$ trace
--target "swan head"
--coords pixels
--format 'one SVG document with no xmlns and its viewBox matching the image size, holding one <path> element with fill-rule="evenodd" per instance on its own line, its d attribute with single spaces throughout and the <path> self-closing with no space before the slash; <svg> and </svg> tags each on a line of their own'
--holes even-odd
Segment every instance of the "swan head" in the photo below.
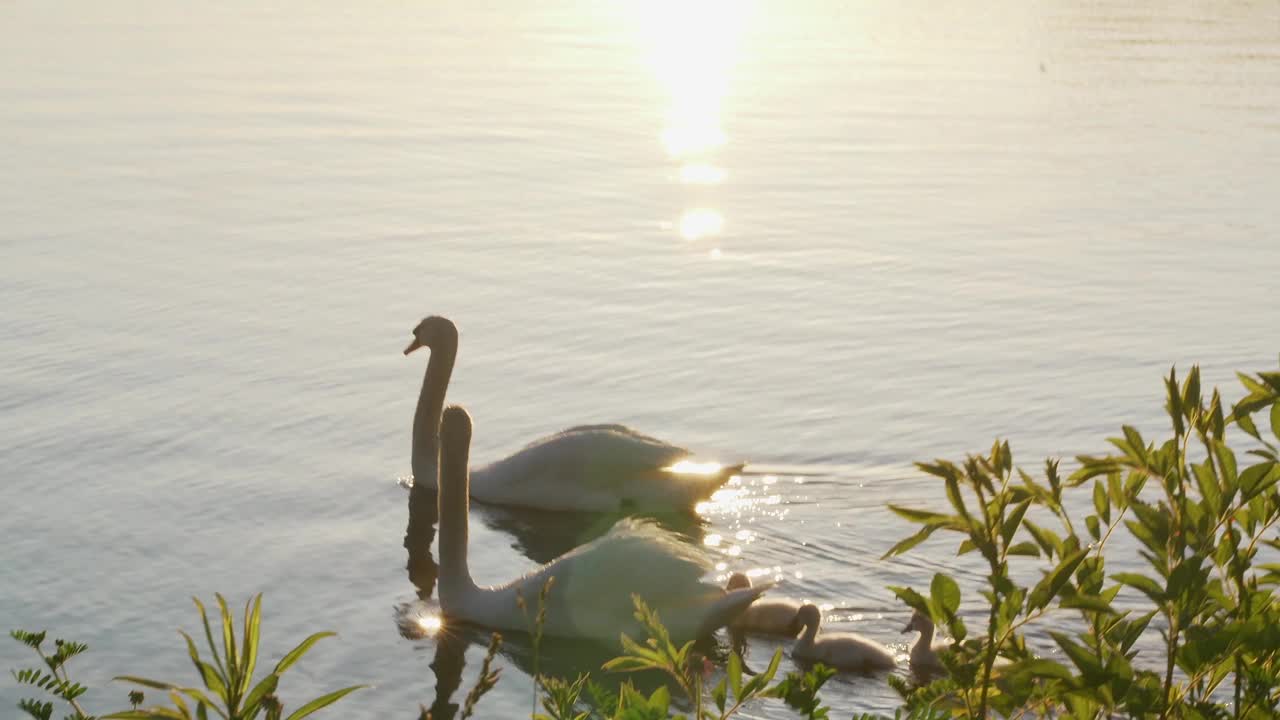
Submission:
<svg viewBox="0 0 1280 720">
<path fill-rule="evenodd" d="M 798 634 L 805 629 L 810 627 L 817 628 L 819 625 L 821 616 L 818 607 L 810 603 L 806 603 L 799 608 L 794 619 L 788 628 L 789 633 L 793 636 Z"/>
<path fill-rule="evenodd" d="M 465 464 L 472 435 L 473 425 L 471 417 L 465 408 L 459 405 L 451 405 L 443 410 L 440 432 L 442 455 L 451 460 L 460 460 Z"/>
<path fill-rule="evenodd" d="M 458 335 L 457 329 L 453 322 L 443 316 L 430 316 L 423 319 L 412 331 L 413 339 L 403 352 L 407 355 L 422 347 L 435 348 L 440 347 L 447 343 L 456 344 Z"/>
<path fill-rule="evenodd" d="M 917 610 L 914 610 L 911 618 L 901 632 L 904 634 L 910 632 L 915 631 L 924 632 L 933 629 L 934 624 L 930 618 L 926 615 Z"/>
<path fill-rule="evenodd" d="M 739 572 L 734 572 L 729 578 L 726 587 L 727 591 L 750 588 L 752 585 L 750 579 L 746 574 Z"/>
</svg>

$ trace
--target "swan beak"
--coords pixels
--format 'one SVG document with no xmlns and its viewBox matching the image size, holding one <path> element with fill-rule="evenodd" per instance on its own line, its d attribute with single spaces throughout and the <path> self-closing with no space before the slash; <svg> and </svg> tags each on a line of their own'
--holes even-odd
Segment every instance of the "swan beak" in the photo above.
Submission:
<svg viewBox="0 0 1280 720">
<path fill-rule="evenodd" d="M 912 631 L 913 630 L 912 625 L 910 622 L 902 629 L 901 634 L 905 634 Z"/>
<path fill-rule="evenodd" d="M 404 349 L 403 354 L 407 356 L 408 355 L 424 345 L 423 343 L 415 337 L 411 343 Z"/>
</svg>

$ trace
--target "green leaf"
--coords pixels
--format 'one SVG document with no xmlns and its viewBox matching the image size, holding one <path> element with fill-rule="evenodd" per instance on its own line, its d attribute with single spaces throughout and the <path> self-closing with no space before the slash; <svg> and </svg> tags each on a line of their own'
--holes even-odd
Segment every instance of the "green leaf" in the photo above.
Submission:
<svg viewBox="0 0 1280 720">
<path fill-rule="evenodd" d="M 954 475 L 949 475 L 945 480 L 946 492 L 949 500 L 961 517 L 965 519 L 968 524 L 972 524 L 973 520 L 968 512 L 958 484 L 958 478 Z"/>
<path fill-rule="evenodd" d="M 914 509 L 891 504 L 887 507 L 894 513 L 910 521 L 925 524 L 938 524 L 943 526 L 954 524 L 958 527 L 963 527 L 963 523 L 956 517 L 936 512 Z"/>
<path fill-rule="evenodd" d="M 241 658 L 244 669 L 241 683 L 236 692 L 238 696 L 243 697 L 248 692 L 253 679 L 258 655 L 259 640 L 261 617 L 261 608 L 262 594 L 258 593 L 251 601 L 246 602 L 245 608 L 244 627 L 245 632 L 241 654 Z"/>
<path fill-rule="evenodd" d="M 1096 541 L 1100 541 L 1101 537 L 1101 529 L 1098 517 L 1095 515 L 1088 515 L 1085 519 L 1086 526 L 1092 538 Z"/>
<path fill-rule="evenodd" d="M 239 660 L 235 637 L 234 623 L 225 599 L 220 593 L 215 593 L 215 597 L 219 606 L 221 619 L 223 644 L 225 655 L 224 659 L 226 671 L 226 686 L 231 687 L 237 685 L 240 678 L 240 672 L 241 664 Z"/>
<path fill-rule="evenodd" d="M 1273 462 L 1264 462 L 1246 468 L 1240 475 L 1238 483 L 1241 495 L 1241 502 L 1247 502 L 1259 494 L 1267 490 L 1280 480 L 1280 466 Z"/>
<path fill-rule="evenodd" d="M 1164 591 L 1155 580 L 1143 575 L 1135 573 L 1118 573 L 1110 576 L 1112 580 L 1138 590 L 1158 604 L 1164 601 Z"/>
<path fill-rule="evenodd" d="M 338 690 L 319 697 L 310 701 L 288 716 L 286 720 L 299 720 L 315 712 L 336 702 L 354 691 L 368 687 L 364 685 L 357 685 Z"/>
<path fill-rule="evenodd" d="M 730 654 L 729 660 L 727 664 L 727 676 L 735 699 L 741 699 L 742 685 L 742 664 L 741 659 L 736 652 Z"/>
<path fill-rule="evenodd" d="M 212 666 L 201 660 L 194 642 L 186 632 L 178 631 L 184 639 L 188 647 L 188 652 L 193 664 L 201 676 L 206 688 L 213 693 L 226 704 L 230 704 L 230 697 L 227 688 L 219 674 Z"/>
<path fill-rule="evenodd" d="M 275 667 L 271 673 L 281 675 L 315 645 L 318 641 L 327 637 L 332 637 L 337 635 L 333 632 L 319 632 L 311 635 L 283 657 Z"/>
<path fill-rule="evenodd" d="M 1110 502 L 1104 485 L 1100 482 L 1095 482 L 1093 490 L 1093 502 L 1098 515 L 1101 519 L 1103 523 L 1110 524 Z"/>
<path fill-rule="evenodd" d="M 1060 604 L 1061 607 L 1068 609 L 1078 609 L 1104 613 L 1114 615 L 1115 612 L 1107 600 L 1099 596 L 1077 594 L 1063 600 Z"/>
<path fill-rule="evenodd" d="M 1032 535 L 1036 542 L 1044 552 L 1046 556 L 1051 558 L 1056 552 L 1060 557 L 1063 553 L 1063 545 L 1061 540 L 1055 532 L 1046 528 L 1042 528 L 1029 520 L 1025 520 L 1023 524 Z"/>
<path fill-rule="evenodd" d="M 1276 438 L 1280 441 L 1280 402 L 1278 402 L 1272 406 L 1270 417 L 1272 431 Z"/>
<path fill-rule="evenodd" d="M 1202 407 L 1202 401 L 1200 385 L 1200 372 L 1198 366 L 1193 365 L 1184 383 L 1182 397 L 1182 404 L 1185 410 L 1194 410 Z"/>
<path fill-rule="evenodd" d="M 727 697 L 727 677 L 721 679 L 712 690 L 712 699 L 717 709 L 722 713 L 724 713 Z"/>
<path fill-rule="evenodd" d="M 1011 556 L 1021 556 L 1040 557 L 1040 548 L 1033 542 L 1026 541 L 1015 544 L 1008 548 L 1007 554 Z"/>
<path fill-rule="evenodd" d="M 1010 511 L 1007 516 L 1001 527 L 1001 535 L 1005 545 L 1008 546 L 1011 542 L 1024 516 L 1032 501 L 1029 497 L 1028 499 L 1018 503 Z"/>
<path fill-rule="evenodd" d="M 274 693 L 278 685 L 280 679 L 279 675 L 273 673 L 268 675 L 256 685 L 246 696 L 243 702 L 243 707 L 246 712 L 251 712 L 255 710 L 266 695 Z"/>
<path fill-rule="evenodd" d="M 913 609 L 921 612 L 925 614 L 929 614 L 929 605 L 927 600 L 912 588 L 897 586 L 888 586 L 886 587 L 907 605 Z"/>
<path fill-rule="evenodd" d="M 1097 683 L 1103 674 L 1103 668 L 1096 656 L 1083 646 L 1077 643 L 1069 636 L 1064 633 L 1053 631 L 1049 631 L 1050 635 L 1081 672 L 1087 682 L 1093 684 Z"/>
<path fill-rule="evenodd" d="M 1235 411 L 1236 423 L 1247 433 L 1256 439 L 1261 440 L 1261 435 L 1250 415 L 1246 413 L 1241 413 L 1238 405 Z"/>
<path fill-rule="evenodd" d="M 1079 564 L 1087 557 L 1087 549 L 1079 549 L 1069 554 L 1035 586 L 1028 599 L 1028 610 L 1034 610 L 1044 607 L 1059 593 L 1063 586 L 1067 583 Z"/>
<path fill-rule="evenodd" d="M 189 720 L 186 716 L 175 710 L 158 706 L 148 709 L 130 710 L 102 716 L 102 720 Z"/>
<path fill-rule="evenodd" d="M 135 676 L 115 676 L 112 680 L 126 682 L 147 687 L 168 691 L 182 689 L 178 686 L 173 684 L 149 679 Z"/>
<path fill-rule="evenodd" d="M 942 573 L 935 573 L 931 585 L 931 596 L 934 601 L 947 617 L 953 616 L 958 610 L 961 598 L 959 587 L 955 580 Z"/>
<path fill-rule="evenodd" d="M 937 525 L 926 525 L 912 535 L 900 541 L 895 545 L 881 557 L 882 560 L 905 553 L 928 538 L 943 526 Z"/>
<path fill-rule="evenodd" d="M 229 677 L 225 671 L 225 666 L 219 654 L 213 638 L 205 607 L 199 598 L 193 596 L 192 599 L 199 611 L 208 646 L 214 660 L 213 665 L 219 669 L 221 676 L 224 682 L 229 682 Z"/>
</svg>

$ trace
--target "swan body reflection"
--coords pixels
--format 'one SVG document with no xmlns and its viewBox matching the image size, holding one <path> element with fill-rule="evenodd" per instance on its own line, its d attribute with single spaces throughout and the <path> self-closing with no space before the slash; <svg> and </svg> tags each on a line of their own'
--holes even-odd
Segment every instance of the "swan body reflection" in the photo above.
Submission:
<svg viewBox="0 0 1280 720">
<path fill-rule="evenodd" d="M 493 587 L 477 587 L 470 574 L 467 557 L 469 496 L 467 467 L 472 425 L 466 410 L 456 406 L 444 410 L 440 432 L 441 450 L 439 493 L 439 561 L 438 596 L 445 617 L 497 629 L 529 631 L 531 617 L 520 605 L 533 606 L 546 584 L 554 578 L 546 598 L 544 632 L 549 636 L 587 639 L 616 645 L 620 633 L 639 634 L 640 628 L 633 616 L 633 594 L 639 595 L 656 610 L 676 641 L 707 635 L 730 622 L 766 590 L 768 586 L 728 591 L 701 581 L 712 565 L 700 551 L 653 524 L 631 519 L 620 521 L 610 532 L 507 584 Z"/>
<path fill-rule="evenodd" d="M 485 503 L 543 509 L 605 512 L 622 511 L 691 511 L 744 466 L 693 462 L 690 451 L 617 424 L 580 425 L 533 442 L 511 456 L 471 471 L 470 495 Z M 435 486 L 440 418 L 457 351 L 458 337 L 456 326 L 446 318 L 434 316 L 425 319 L 414 329 L 414 339 L 404 351 L 406 355 L 423 346 L 431 351 L 414 420 L 413 443 L 414 488 Z"/>
</svg>

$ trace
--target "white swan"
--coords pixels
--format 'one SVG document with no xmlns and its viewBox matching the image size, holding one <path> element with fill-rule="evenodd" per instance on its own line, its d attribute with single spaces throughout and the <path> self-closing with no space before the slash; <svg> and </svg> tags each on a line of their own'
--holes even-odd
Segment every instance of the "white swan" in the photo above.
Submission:
<svg viewBox="0 0 1280 720">
<path fill-rule="evenodd" d="M 933 621 L 926 615 L 917 611 L 913 611 L 912 617 L 902 631 L 903 634 L 917 630 L 920 634 L 910 651 L 910 663 L 912 668 L 916 673 L 924 675 L 941 675 L 947 672 L 939 657 L 939 653 L 945 650 L 949 645 L 944 642 L 933 643 L 935 628 Z"/>
<path fill-rule="evenodd" d="M 642 434 L 623 425 L 581 425 L 535 441 L 508 457 L 475 469 L 471 476 L 472 497 L 486 503 L 544 509 L 612 512 L 617 510 L 690 511 L 745 466 L 692 463 L 689 450 Z M 445 317 L 433 316 L 425 318 L 413 331 L 414 339 L 404 351 L 405 356 L 422 347 L 428 347 L 431 353 L 414 418 L 413 441 L 413 473 L 416 482 L 435 484 L 439 425 L 446 392 L 457 353 L 458 337 L 456 326 Z"/>
<path fill-rule="evenodd" d="M 478 587 L 471 578 L 467 560 L 469 495 L 468 490 L 468 457 L 472 426 L 468 413 L 455 405 L 444 411 L 441 432 L 441 471 L 438 496 L 440 569 L 438 585 L 441 608 L 447 617 L 497 629 L 529 631 L 540 593 L 550 578 L 555 578 L 546 600 L 544 632 L 550 636 L 591 639 L 617 646 L 620 632 L 638 636 L 640 628 L 634 617 L 633 593 L 639 595 L 655 610 L 676 642 L 709 634 L 724 626 L 768 588 L 763 586 L 730 592 L 701 581 L 711 564 L 699 551 L 654 525 L 629 519 L 621 521 L 608 533 L 509 583 L 492 587 Z M 529 609 L 527 615 L 517 604 L 521 596 Z"/>
<path fill-rule="evenodd" d="M 730 629 L 743 632 L 778 635 L 794 637 L 798 631 L 796 624 L 796 617 L 802 603 L 788 599 L 760 599 L 753 603 L 730 624 Z M 729 591 L 753 587 L 747 575 L 736 571 L 730 576 L 725 589 Z"/>
<path fill-rule="evenodd" d="M 797 630 L 804 627 L 804 633 L 795 643 L 791 652 L 793 658 L 810 662 L 820 662 L 835 669 L 862 672 L 892 669 L 896 666 L 896 659 L 888 648 L 873 640 L 853 633 L 828 633 L 818 638 L 821 616 L 818 608 L 810 603 L 800 607 L 795 619 Z"/>
</svg>

